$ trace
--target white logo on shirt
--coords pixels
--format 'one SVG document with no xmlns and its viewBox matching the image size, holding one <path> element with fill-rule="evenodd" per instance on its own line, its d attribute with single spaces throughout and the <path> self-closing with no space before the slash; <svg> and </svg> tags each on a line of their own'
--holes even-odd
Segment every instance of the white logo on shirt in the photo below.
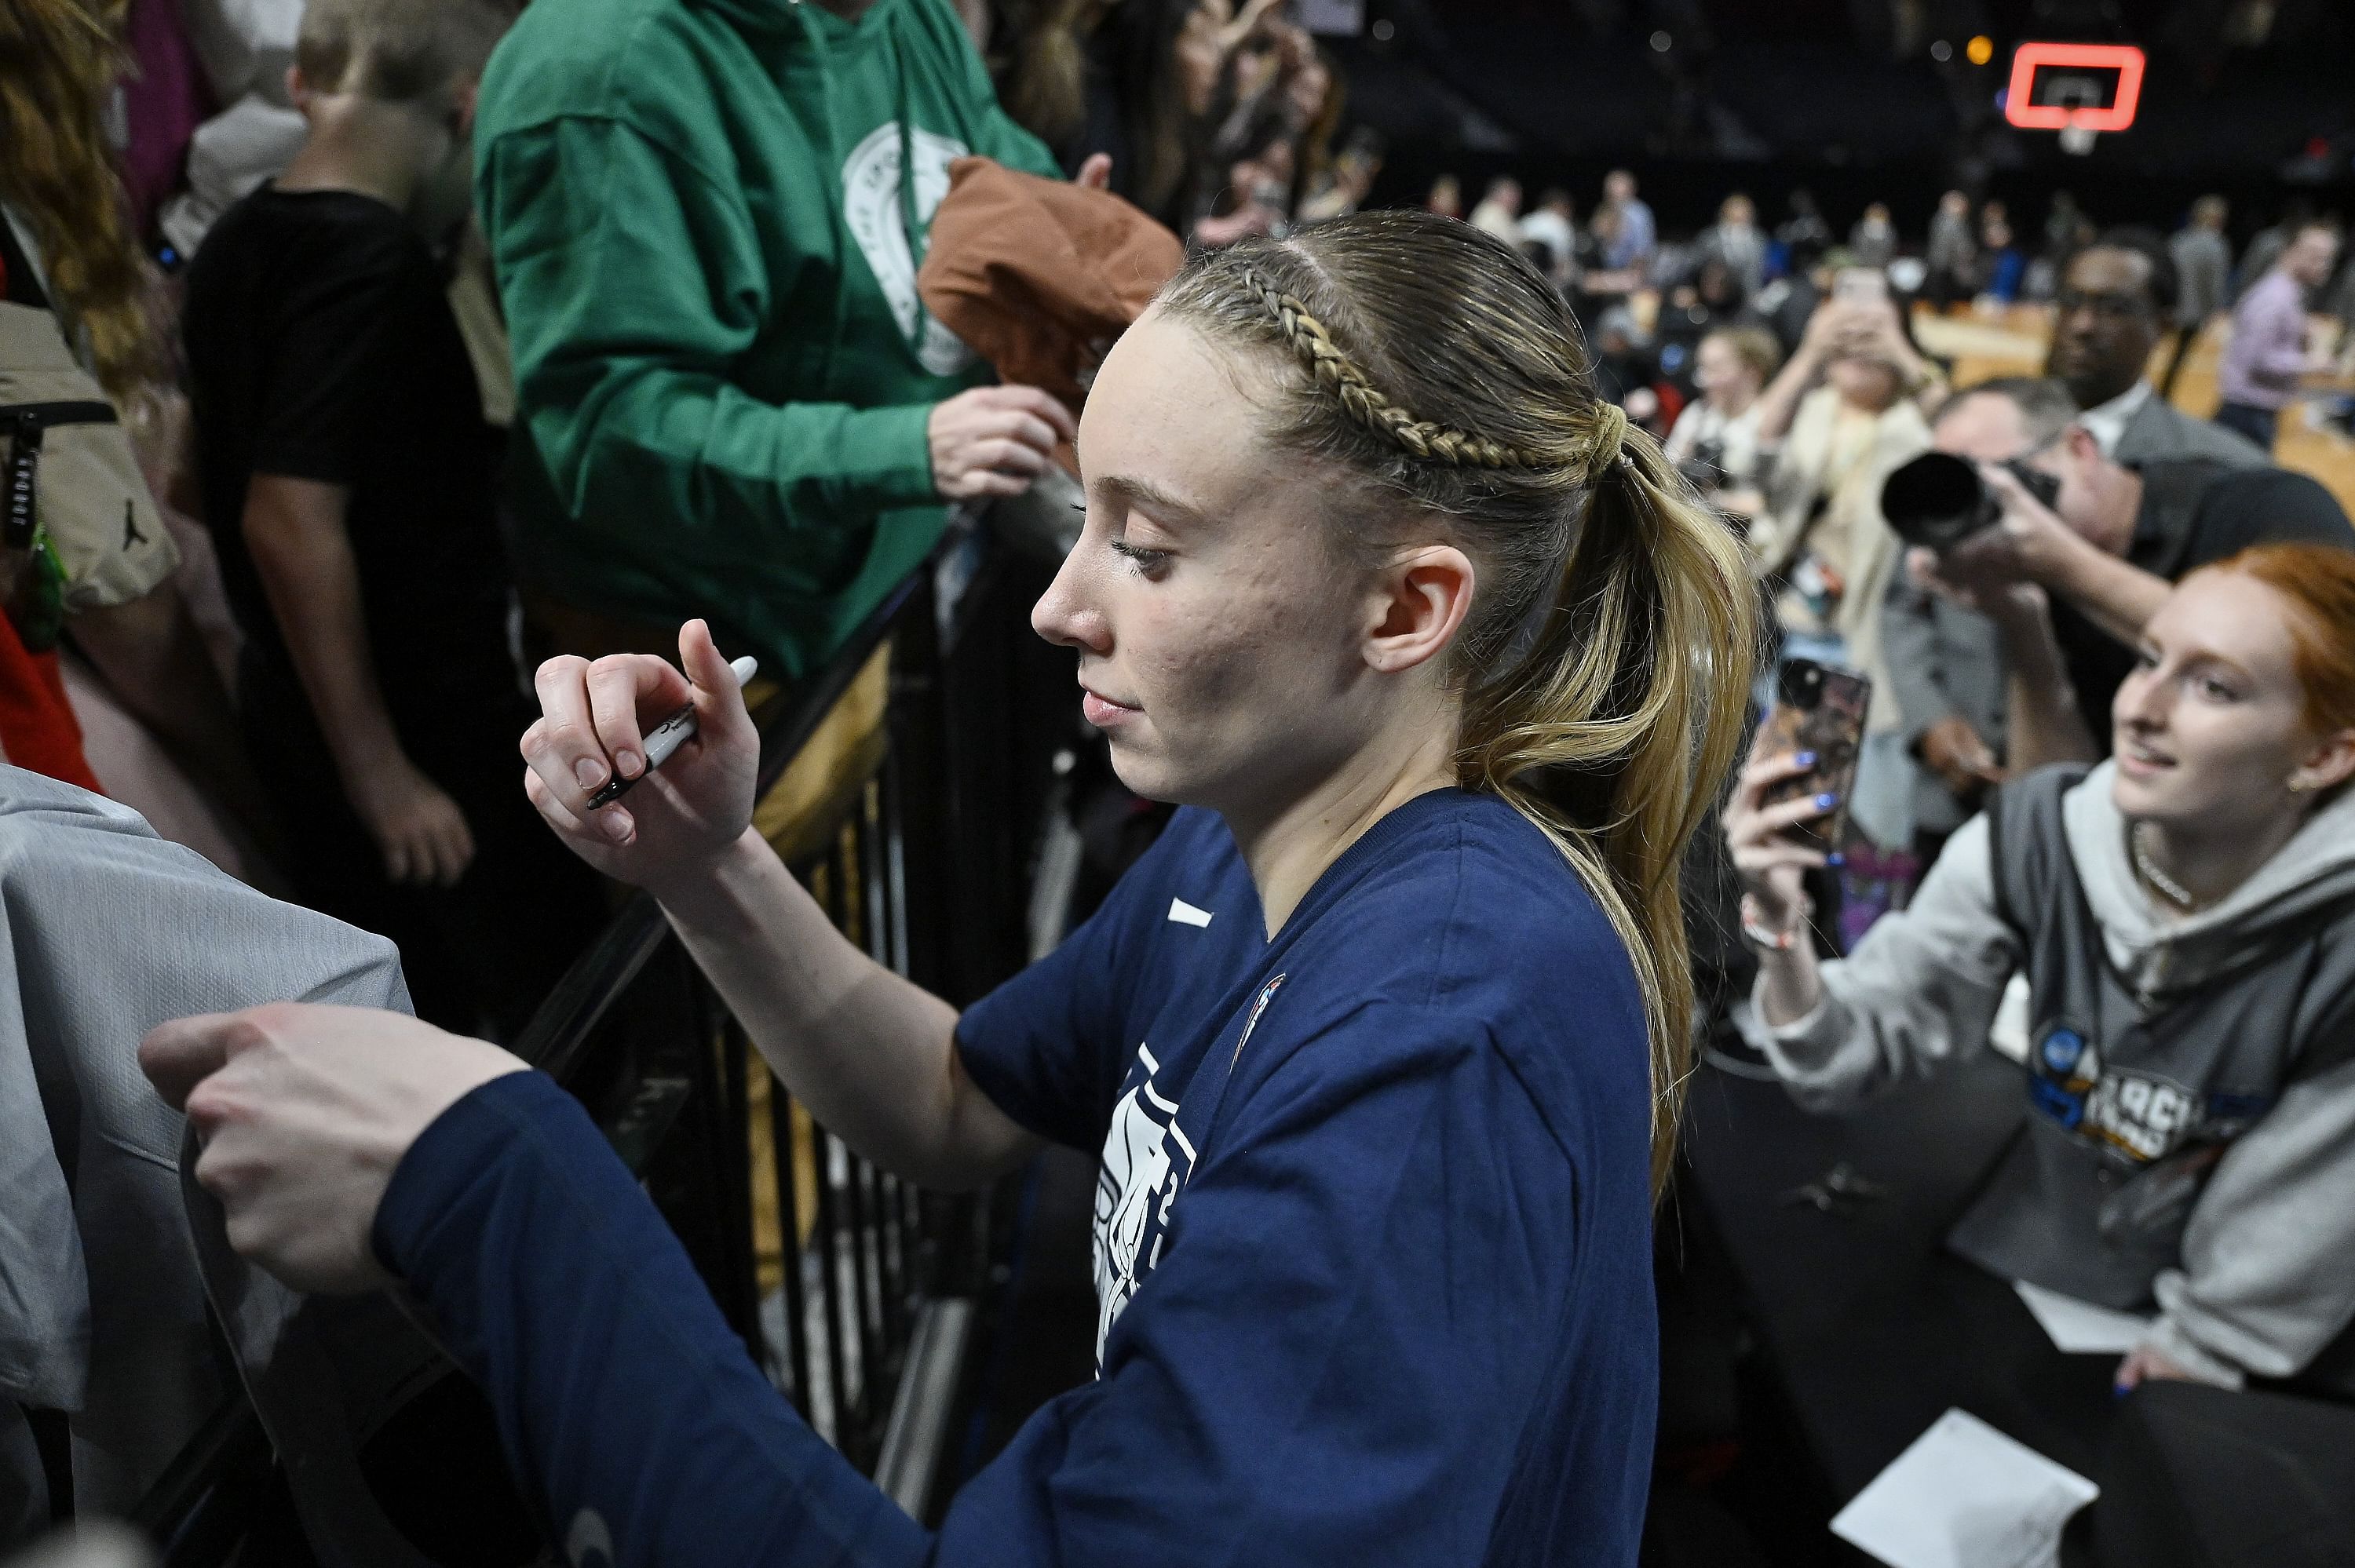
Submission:
<svg viewBox="0 0 2355 1568">
<path fill-rule="evenodd" d="M 1157 1261 L 1170 1208 L 1192 1169 L 1196 1151 L 1176 1123 L 1178 1105 L 1156 1093 L 1152 1077 L 1160 1070 L 1147 1045 L 1140 1044 L 1137 1055 L 1146 1075 L 1115 1106 L 1100 1167 L 1094 1215 L 1093 1262 L 1100 1312 L 1095 1351 L 1100 1371 L 1110 1328 Z"/>
<path fill-rule="evenodd" d="M 1161 1068 L 1146 1044 L 1139 1044 L 1136 1059 L 1143 1074 L 1115 1104 L 1100 1167 L 1095 1206 L 1092 1253 L 1100 1310 L 1095 1358 L 1101 1372 L 1108 1331 L 1159 1261 L 1175 1200 L 1191 1177 L 1198 1151 L 1177 1123 L 1179 1105 L 1158 1092 L 1154 1082 Z M 1261 989 L 1233 1049 L 1231 1070 L 1285 976 L 1276 975 Z"/>
<path fill-rule="evenodd" d="M 846 223 L 881 289 L 905 339 L 916 334 L 921 320 L 923 334 L 916 353 L 924 368 L 940 376 L 958 374 L 975 363 L 974 352 L 945 326 L 923 312 L 917 286 L 917 269 L 903 219 L 901 198 L 901 142 L 900 126 L 888 122 L 868 134 L 849 154 L 843 169 Z M 908 134 L 915 166 L 913 209 L 917 224 L 927 227 L 950 185 L 948 165 L 970 152 L 963 143 L 911 126 Z"/>
<path fill-rule="evenodd" d="M 1167 916 L 1168 921 L 1206 928 L 1214 917 L 1214 913 L 1191 905 L 1180 898 L 1173 897 Z"/>
</svg>

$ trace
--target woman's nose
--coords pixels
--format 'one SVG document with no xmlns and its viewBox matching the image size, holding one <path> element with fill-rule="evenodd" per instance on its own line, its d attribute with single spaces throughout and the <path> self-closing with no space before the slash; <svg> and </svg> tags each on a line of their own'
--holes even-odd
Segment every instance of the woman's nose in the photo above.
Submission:
<svg viewBox="0 0 2355 1568">
<path fill-rule="evenodd" d="M 2113 705 L 2114 721 L 2143 729 L 2159 730 L 2165 726 L 2168 683 L 2153 677 L 2151 673 L 2138 670 L 2129 673 L 2117 691 Z"/>
<path fill-rule="evenodd" d="M 1035 606 L 1030 620 L 1035 631 L 1050 643 L 1075 648 L 1100 655 L 1109 652 L 1109 635 L 1103 614 L 1093 606 L 1087 592 L 1086 573 L 1080 560 L 1088 548 L 1084 540 L 1068 555 L 1044 594 Z"/>
</svg>

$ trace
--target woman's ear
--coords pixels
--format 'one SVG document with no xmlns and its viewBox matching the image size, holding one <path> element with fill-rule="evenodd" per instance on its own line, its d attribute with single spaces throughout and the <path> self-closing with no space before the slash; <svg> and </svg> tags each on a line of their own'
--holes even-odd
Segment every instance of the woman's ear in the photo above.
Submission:
<svg viewBox="0 0 2355 1568">
<path fill-rule="evenodd" d="M 2307 755 L 2287 780 L 2292 790 L 2307 794 L 2328 791 L 2355 777 L 2355 729 L 2345 729 L 2325 736 Z"/>
<path fill-rule="evenodd" d="M 1447 649 L 1467 616 L 1475 586 L 1475 568 L 1464 552 L 1453 546 L 1433 545 L 1408 551 L 1377 573 L 1371 622 L 1363 646 L 1367 665 L 1382 673 L 1399 673 L 1428 662 Z"/>
</svg>

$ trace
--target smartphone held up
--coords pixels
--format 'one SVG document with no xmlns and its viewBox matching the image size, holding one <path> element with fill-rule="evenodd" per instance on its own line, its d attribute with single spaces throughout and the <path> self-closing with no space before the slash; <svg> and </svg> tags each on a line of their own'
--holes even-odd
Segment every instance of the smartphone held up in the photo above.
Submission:
<svg viewBox="0 0 2355 1568">
<path fill-rule="evenodd" d="M 1812 752 L 1814 762 L 1806 770 L 1766 787 L 1762 800 L 1770 805 L 1806 796 L 1828 795 L 1835 802 L 1825 813 L 1792 828 L 1794 840 L 1828 852 L 1838 849 L 1843 838 L 1871 691 L 1870 680 L 1857 672 L 1806 659 L 1793 659 L 1778 672 L 1776 702 L 1762 723 L 1758 754 L 1769 758 Z"/>
</svg>

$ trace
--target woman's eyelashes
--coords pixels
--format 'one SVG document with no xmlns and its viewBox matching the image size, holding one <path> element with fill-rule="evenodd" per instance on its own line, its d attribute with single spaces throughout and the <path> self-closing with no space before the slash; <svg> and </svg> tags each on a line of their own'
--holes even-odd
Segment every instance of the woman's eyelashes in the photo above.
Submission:
<svg viewBox="0 0 2355 1568">
<path fill-rule="evenodd" d="M 1127 560 L 1135 571 L 1148 577 L 1156 577 L 1164 571 L 1170 557 L 1170 552 L 1136 546 L 1118 538 L 1108 541 L 1112 549 Z"/>
</svg>

